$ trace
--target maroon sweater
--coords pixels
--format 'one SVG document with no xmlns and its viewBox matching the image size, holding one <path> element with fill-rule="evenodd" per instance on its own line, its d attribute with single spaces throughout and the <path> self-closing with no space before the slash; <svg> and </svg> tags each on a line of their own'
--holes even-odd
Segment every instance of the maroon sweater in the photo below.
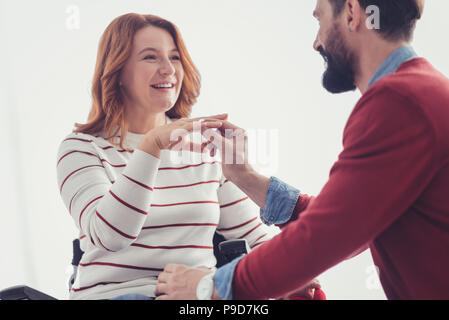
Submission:
<svg viewBox="0 0 449 320">
<path fill-rule="evenodd" d="M 365 93 L 355 107 L 344 130 L 343 143 L 344 149 L 331 170 L 329 179 L 319 195 L 311 202 L 308 196 L 300 196 L 291 221 L 274 239 L 259 246 L 238 263 L 234 276 L 233 291 L 234 299 L 262 299 L 279 296 L 304 285 L 323 272 L 341 262 L 363 248 L 370 247 L 374 262 L 379 269 L 381 282 L 388 299 L 449 299 L 449 80 L 437 71 L 422 57 L 404 63 L 395 73 L 380 80 Z"/>
</svg>

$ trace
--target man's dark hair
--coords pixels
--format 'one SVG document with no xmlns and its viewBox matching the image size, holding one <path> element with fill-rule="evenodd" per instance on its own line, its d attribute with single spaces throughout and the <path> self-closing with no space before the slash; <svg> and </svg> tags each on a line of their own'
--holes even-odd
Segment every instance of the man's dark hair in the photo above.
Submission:
<svg viewBox="0 0 449 320">
<path fill-rule="evenodd" d="M 421 17 L 423 6 L 423 0 L 358 0 L 361 7 L 365 9 L 369 6 L 374 5 L 378 7 L 380 12 L 380 29 L 377 30 L 385 39 L 393 41 L 398 41 L 402 40 L 409 41 L 411 40 L 416 23 Z M 347 0 L 329 0 L 333 8 L 334 14 L 335 17 L 341 14 L 344 8 Z"/>
</svg>

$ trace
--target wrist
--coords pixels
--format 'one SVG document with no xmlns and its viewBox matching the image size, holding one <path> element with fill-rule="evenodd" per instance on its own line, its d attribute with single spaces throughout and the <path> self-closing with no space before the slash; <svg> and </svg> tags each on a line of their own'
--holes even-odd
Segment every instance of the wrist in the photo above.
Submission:
<svg viewBox="0 0 449 320">
<path fill-rule="evenodd" d="M 137 148 L 147 153 L 152 155 L 157 158 L 160 158 L 160 153 L 161 149 L 158 144 L 156 138 L 151 135 L 146 135 L 142 140 L 138 147 Z"/>
<path fill-rule="evenodd" d="M 253 176 L 254 176 L 255 172 L 254 170 L 249 164 L 245 164 L 244 167 L 242 167 L 237 170 L 236 170 L 227 176 L 226 177 L 228 180 L 237 185 L 241 185 L 242 184 L 246 181 L 246 182 L 251 180 L 247 180 L 249 179 Z"/>
</svg>

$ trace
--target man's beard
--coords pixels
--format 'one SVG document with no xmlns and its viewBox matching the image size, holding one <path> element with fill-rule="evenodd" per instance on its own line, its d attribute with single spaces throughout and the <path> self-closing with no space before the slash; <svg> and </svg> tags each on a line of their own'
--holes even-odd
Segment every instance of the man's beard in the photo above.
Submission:
<svg viewBox="0 0 449 320">
<path fill-rule="evenodd" d="M 353 91 L 356 89 L 355 80 L 355 58 L 353 53 L 348 50 L 340 33 L 337 25 L 336 24 L 328 36 L 328 40 L 326 44 L 326 51 L 323 47 L 319 47 L 318 50 L 323 57 L 327 65 L 327 69 L 323 75 L 323 87 L 328 91 L 335 94 L 349 91 Z"/>
</svg>

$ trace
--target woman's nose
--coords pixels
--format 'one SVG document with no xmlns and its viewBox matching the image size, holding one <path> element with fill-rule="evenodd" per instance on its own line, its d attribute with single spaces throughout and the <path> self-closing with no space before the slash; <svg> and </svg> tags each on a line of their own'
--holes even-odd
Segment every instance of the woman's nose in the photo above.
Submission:
<svg viewBox="0 0 449 320">
<path fill-rule="evenodd" d="M 162 75 L 171 75 L 175 73 L 175 69 L 173 65 L 170 60 L 165 60 L 161 63 L 159 71 Z"/>
</svg>

